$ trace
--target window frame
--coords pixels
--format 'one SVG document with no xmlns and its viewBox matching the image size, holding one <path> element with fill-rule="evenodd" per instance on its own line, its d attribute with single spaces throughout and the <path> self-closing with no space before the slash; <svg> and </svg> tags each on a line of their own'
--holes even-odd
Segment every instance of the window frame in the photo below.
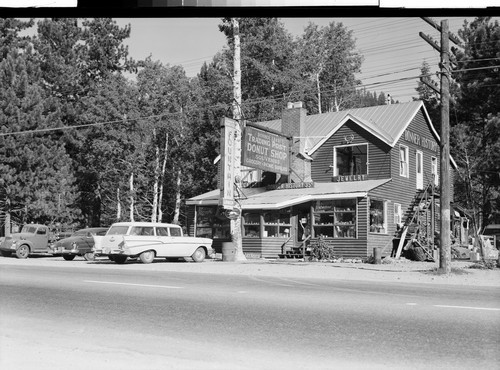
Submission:
<svg viewBox="0 0 500 370">
<path fill-rule="evenodd" d="M 369 207 L 368 211 L 369 217 L 369 232 L 372 234 L 378 234 L 387 235 L 388 233 L 388 229 L 387 208 L 388 201 L 383 199 L 377 198 L 370 198 L 369 201 Z M 383 210 L 382 208 L 383 223 L 381 224 L 376 224 L 378 225 L 382 225 L 375 231 L 372 229 L 372 202 L 381 202 L 382 204 Z M 374 225 L 373 226 L 375 228 L 379 226 Z M 379 231 L 382 230 L 384 231 Z"/>
<path fill-rule="evenodd" d="M 401 226 L 403 222 L 402 219 L 403 217 L 401 204 L 395 202 L 393 205 L 394 211 L 393 209 L 394 220 L 394 224 Z"/>
<path fill-rule="evenodd" d="M 365 165 L 366 169 L 366 173 L 364 174 L 358 174 L 361 175 L 368 175 L 369 173 L 369 146 L 367 142 L 363 142 L 365 143 L 346 144 L 338 145 L 334 145 L 333 148 L 333 176 L 340 176 L 339 173 L 337 163 L 337 149 L 340 148 L 359 146 L 366 146 L 366 161 Z M 340 175 L 343 176 L 349 176 L 347 175 Z M 357 174 L 352 174 L 355 175 Z"/>
<path fill-rule="evenodd" d="M 405 145 L 400 144 L 399 147 L 398 159 L 399 167 L 399 175 L 402 177 L 409 178 L 409 166 L 410 168 L 409 161 L 409 147 Z M 401 155 L 402 150 L 404 151 L 405 155 L 404 161 L 402 160 Z M 405 166 L 402 166 L 402 164 L 405 164 Z M 403 168 L 404 167 L 404 172 L 403 170 L 402 172 Z"/>
<path fill-rule="evenodd" d="M 326 237 L 332 239 L 346 239 L 350 240 L 354 239 L 358 239 L 358 202 L 357 198 L 348 198 L 344 199 L 329 199 L 316 201 L 311 212 L 313 216 L 311 222 L 312 230 L 314 237 L 318 237 L 318 235 L 322 235 L 319 230 L 327 228 L 327 232 Z M 354 235 L 352 236 L 339 236 L 340 230 L 346 227 L 351 229 Z M 352 214 L 352 222 L 348 223 L 345 221 L 341 221 L 339 218 L 346 214 Z M 331 203 L 331 209 L 317 210 L 323 201 L 326 207 L 329 201 Z M 339 202 L 352 201 L 352 206 L 349 206 L 349 210 L 345 208 L 346 206 L 339 205 Z M 326 219 L 330 222 L 324 223 L 316 223 L 318 219 L 322 219 L 321 215 L 327 215 Z M 331 232 L 331 236 L 327 235 Z"/>
<path fill-rule="evenodd" d="M 438 164 L 438 160 L 436 156 L 431 156 L 431 175 L 435 175 L 434 178 L 434 184 L 435 186 L 439 186 L 439 173 L 438 168 L 439 170 Z"/>
</svg>

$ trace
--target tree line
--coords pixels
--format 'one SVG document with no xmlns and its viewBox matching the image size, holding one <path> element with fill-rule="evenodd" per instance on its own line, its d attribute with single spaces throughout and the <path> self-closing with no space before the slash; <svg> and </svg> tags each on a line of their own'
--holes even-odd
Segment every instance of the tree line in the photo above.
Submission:
<svg viewBox="0 0 500 370">
<path fill-rule="evenodd" d="M 130 36 L 131 26 L 120 27 L 110 18 L 84 19 L 67 18 L 31 20 L 9 18 L 0 20 L 0 217 L 3 221 L 8 214 L 15 223 L 35 222 L 73 224 L 79 227 L 108 225 L 118 220 L 140 220 L 185 223 L 183 200 L 217 187 L 217 168 L 213 161 L 219 150 L 219 126 L 221 117 L 231 116 L 232 92 L 232 29 L 230 19 L 221 19 L 219 29 L 226 37 L 227 45 L 202 67 L 196 77 L 187 77 L 182 66 L 164 64 L 149 57 L 144 60 L 132 60 L 124 41 Z M 240 18 L 240 23 L 243 119 L 255 122 L 279 118 L 288 101 L 303 101 L 309 114 L 384 104 L 386 93 L 366 91 L 355 77 L 361 70 L 363 58 L 358 51 L 351 31 L 339 23 L 333 22 L 322 28 L 311 22 L 299 37 L 293 37 L 277 18 Z M 490 202 L 482 211 L 491 215 L 498 214 L 498 183 L 494 183 L 494 175 L 498 176 L 498 160 L 490 156 L 485 162 L 485 151 L 479 151 L 468 132 L 474 128 L 484 148 L 498 156 L 498 134 L 496 143 L 491 133 L 498 133 L 498 102 L 488 94 L 480 95 L 486 87 L 492 92 L 498 89 L 498 69 L 472 70 L 478 63 L 476 53 L 482 53 L 480 59 L 499 57 L 498 24 L 484 17 L 464 26 L 462 37 L 470 49 L 481 36 L 485 46 L 458 52 L 456 57 L 463 72 L 456 73 L 458 86 L 456 137 L 461 133 L 468 140 L 457 139 L 454 145 L 459 155 L 461 175 L 456 190 L 470 193 L 471 202 L 479 202 L 477 191 Z M 439 101 L 423 87 L 417 85 L 417 91 L 431 112 Z M 468 176 L 475 180 L 459 182 Z M 26 30 L 37 30 L 27 37 Z"/>
</svg>

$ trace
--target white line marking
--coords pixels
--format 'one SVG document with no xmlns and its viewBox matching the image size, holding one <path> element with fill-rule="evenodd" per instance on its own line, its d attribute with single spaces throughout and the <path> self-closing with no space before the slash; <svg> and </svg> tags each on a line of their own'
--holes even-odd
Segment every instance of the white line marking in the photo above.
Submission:
<svg viewBox="0 0 500 370">
<path fill-rule="evenodd" d="M 273 285 L 289 287 L 293 287 L 293 285 L 286 284 L 282 284 L 266 280 L 258 278 L 254 276 L 250 276 L 250 279 L 257 281 L 267 283 L 265 284 Z"/>
<path fill-rule="evenodd" d="M 416 303 L 406 303 L 406 305 L 412 306 L 416 306 L 418 304 Z"/>
<path fill-rule="evenodd" d="M 441 305 L 433 305 L 434 307 L 447 308 L 453 308 L 466 309 L 481 310 L 496 311 L 500 311 L 500 308 L 496 308 L 478 307 L 460 306 Z"/>
<path fill-rule="evenodd" d="M 280 280 L 293 283 L 295 284 L 311 286 L 317 286 L 317 284 L 313 284 L 302 282 L 297 281 L 285 278 L 279 278 Z"/>
<path fill-rule="evenodd" d="M 155 285 L 141 284 L 126 283 L 114 282 L 102 281 L 84 280 L 84 282 L 91 283 L 105 284 L 120 285 L 134 286 L 147 287 L 161 288 L 172 289 L 182 289 L 182 287 L 174 286 Z"/>
</svg>

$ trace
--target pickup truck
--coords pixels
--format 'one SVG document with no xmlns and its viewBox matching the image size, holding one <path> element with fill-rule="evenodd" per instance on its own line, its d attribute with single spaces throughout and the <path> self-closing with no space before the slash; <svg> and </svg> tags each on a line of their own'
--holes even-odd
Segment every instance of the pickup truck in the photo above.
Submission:
<svg viewBox="0 0 500 370">
<path fill-rule="evenodd" d="M 0 246 L 0 251 L 3 257 L 9 257 L 14 253 L 17 258 L 26 259 L 31 254 L 52 254 L 51 244 L 55 241 L 55 236 L 50 230 L 48 226 L 40 224 L 27 224 L 22 228 L 20 233 L 13 233 L 1 239 Z"/>
</svg>

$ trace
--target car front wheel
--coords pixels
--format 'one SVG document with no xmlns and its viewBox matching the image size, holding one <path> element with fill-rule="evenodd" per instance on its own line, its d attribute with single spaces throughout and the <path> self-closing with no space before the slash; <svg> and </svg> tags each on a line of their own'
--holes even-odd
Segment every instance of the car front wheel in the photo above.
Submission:
<svg viewBox="0 0 500 370">
<path fill-rule="evenodd" d="M 26 245 L 21 245 L 16 251 L 16 257 L 20 259 L 26 259 L 28 256 L 30 251 L 28 246 Z"/>
<path fill-rule="evenodd" d="M 190 257 L 196 262 L 201 262 L 205 259 L 206 253 L 204 248 L 200 247 L 193 253 L 194 254 Z"/>
<path fill-rule="evenodd" d="M 142 263 L 152 263 L 155 257 L 155 252 L 153 251 L 144 251 L 146 252 L 142 252 L 139 257 Z"/>
<path fill-rule="evenodd" d="M 86 261 L 93 261 L 95 260 L 95 256 L 94 253 L 90 252 L 88 252 L 83 255 L 83 256 Z"/>
<path fill-rule="evenodd" d="M 74 260 L 75 256 L 76 255 L 63 255 L 64 260 L 69 261 L 70 261 Z"/>
</svg>

